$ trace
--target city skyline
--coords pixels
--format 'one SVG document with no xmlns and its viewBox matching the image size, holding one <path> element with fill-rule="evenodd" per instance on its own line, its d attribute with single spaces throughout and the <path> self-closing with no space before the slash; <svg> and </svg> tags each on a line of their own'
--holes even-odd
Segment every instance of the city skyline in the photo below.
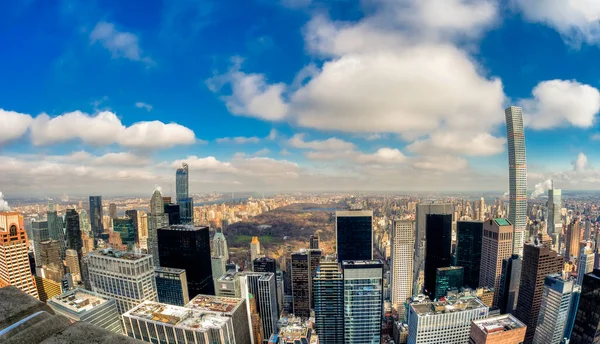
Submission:
<svg viewBox="0 0 600 344">
<path fill-rule="evenodd" d="M 489 190 L 507 191 L 505 130 L 502 109 L 511 105 L 522 106 L 527 139 L 529 192 L 544 192 L 553 178 L 557 187 L 566 190 L 600 190 L 598 111 L 600 100 L 593 63 L 600 53 L 593 23 L 573 4 L 547 5 L 548 11 L 540 13 L 525 0 L 514 0 L 512 7 L 490 0 L 452 0 L 453 21 L 442 11 L 417 0 L 400 1 L 330 2 L 319 0 L 251 1 L 230 9 L 215 0 L 177 5 L 150 0 L 140 17 L 129 17 L 130 7 L 114 1 L 98 4 L 74 1 L 56 3 L 34 2 L 7 4 L 2 18 L 8 33 L 0 43 L 15 54 L 0 56 L 0 72 L 16 82 L 0 87 L 0 121 L 12 124 L 0 130 L 0 157 L 8 163 L 0 165 L 0 184 L 8 198 L 70 192 L 76 195 L 141 195 L 158 186 L 173 195 L 172 170 L 186 161 L 190 168 L 189 192 L 260 190 L 270 191 Z M 509 41 L 522 48 L 519 55 L 502 48 Z M 247 20 L 247 13 L 258 13 L 262 21 Z M 53 34 L 42 34 L 32 21 Z M 211 32 L 224 33 L 218 40 Z M 37 57 L 31 70 L 30 56 Z"/>
</svg>

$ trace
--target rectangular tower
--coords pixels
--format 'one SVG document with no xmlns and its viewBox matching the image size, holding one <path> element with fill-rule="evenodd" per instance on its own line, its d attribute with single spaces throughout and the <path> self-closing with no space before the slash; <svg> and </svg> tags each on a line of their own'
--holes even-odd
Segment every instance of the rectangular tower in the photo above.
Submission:
<svg viewBox="0 0 600 344">
<path fill-rule="evenodd" d="M 509 220 L 514 225 L 513 246 L 513 252 L 522 256 L 527 224 L 527 178 L 526 151 L 522 113 L 522 108 L 510 105 L 505 111 L 508 145 L 509 175 Z"/>
<path fill-rule="evenodd" d="M 516 308 L 518 297 L 519 287 L 521 275 L 522 261 L 518 255 L 514 254 L 509 258 L 502 260 L 502 271 L 500 281 L 500 286 L 498 292 L 498 302 L 497 306 L 502 314 L 509 313 L 513 313 Z"/>
<path fill-rule="evenodd" d="M 463 287 L 464 275 L 464 271 L 463 267 L 457 266 L 453 266 L 449 267 L 437 268 L 435 288 L 435 299 L 440 299 L 446 296 L 448 291 L 454 290 L 459 291 Z"/>
<path fill-rule="evenodd" d="M 102 196 L 89 196 L 89 206 L 90 210 L 89 215 L 89 221 L 91 229 L 95 239 L 96 239 L 104 232 L 103 221 Z"/>
<path fill-rule="evenodd" d="M 48 304 L 56 314 L 62 315 L 74 322 L 80 321 L 89 323 L 115 333 L 122 334 L 120 316 L 117 310 L 115 300 L 87 290 L 78 288 L 64 293 L 48 300 Z"/>
<path fill-rule="evenodd" d="M 446 214 L 428 214 L 426 217 L 426 237 L 432 240 L 426 240 L 425 273 L 424 279 L 425 283 L 424 285 L 425 293 L 431 297 L 435 296 L 435 286 L 437 270 L 439 268 L 451 266 L 452 260 L 451 248 L 452 242 L 452 215 Z"/>
<path fill-rule="evenodd" d="M 552 236 L 556 233 L 562 233 L 562 218 L 561 214 L 562 204 L 561 193 L 561 189 L 556 189 L 552 188 L 548 190 L 548 217 L 547 221 L 548 235 Z"/>
<path fill-rule="evenodd" d="M 310 317 L 310 272 L 309 265 L 310 257 L 307 251 L 303 251 L 292 254 L 291 259 L 291 273 L 292 285 L 293 307 L 293 315 L 306 318 Z"/>
<path fill-rule="evenodd" d="M 513 251 L 513 225 L 505 219 L 490 219 L 484 223 L 483 230 L 479 285 L 481 287 L 494 288 L 494 300 L 493 305 L 497 305 L 498 301 L 503 259 L 510 258 Z"/>
<path fill-rule="evenodd" d="M 594 269 L 594 271 L 584 276 L 577 312 L 573 329 L 570 339 L 570 344 L 598 343 L 600 339 L 600 331 L 597 330 L 600 328 L 600 293 L 597 292 L 600 290 L 600 269 Z"/>
<path fill-rule="evenodd" d="M 456 259 L 456 265 L 464 267 L 464 285 L 474 289 L 479 287 L 480 268 L 483 232 L 483 222 L 479 221 L 457 221 L 457 236 Z"/>
<path fill-rule="evenodd" d="M 279 319 L 279 314 L 276 287 L 276 278 L 274 273 L 264 273 L 258 280 L 258 294 L 260 313 L 263 325 L 263 332 L 264 338 L 269 338 L 272 334 L 277 333 L 277 323 Z"/>
<path fill-rule="evenodd" d="M 28 249 L 28 241 L 26 232 L 24 226 L 24 219 L 18 212 L 0 212 L 0 287 L 10 285 L 14 286 L 20 289 L 24 292 L 36 298 L 39 298 L 35 281 L 32 274 L 29 262 Z"/>
<path fill-rule="evenodd" d="M 189 302 L 189 297 L 187 283 L 186 271 L 183 269 L 160 267 L 154 267 L 155 274 L 158 302 L 165 303 L 179 306 L 183 306 Z"/>
<path fill-rule="evenodd" d="M 404 304 L 408 298 L 412 296 L 413 261 L 414 257 L 415 221 L 408 221 L 394 220 L 392 227 L 391 240 L 391 297 L 392 305 L 400 314 L 404 314 Z"/>
<path fill-rule="evenodd" d="M 321 261 L 314 280 L 315 306 L 315 317 L 316 329 L 322 344 L 344 344 L 344 309 L 343 276 L 340 264 L 336 261 Z"/>
<path fill-rule="evenodd" d="M 520 344 L 523 342 L 526 330 L 526 326 L 514 316 L 510 314 L 497 316 L 473 321 L 469 337 L 469 344 Z"/>
<path fill-rule="evenodd" d="M 563 278 L 561 274 L 556 274 L 552 275 L 547 275 L 545 278 L 541 304 L 537 326 L 533 341 L 534 343 L 549 344 L 561 344 L 564 337 L 565 327 L 569 312 L 569 307 L 571 303 L 572 295 L 575 284 L 573 280 L 569 279 Z"/>
<path fill-rule="evenodd" d="M 350 211 L 336 211 L 336 250 L 338 261 L 351 260 L 371 260 L 373 257 L 373 232 L 372 225 L 373 211 L 352 210 Z"/>
</svg>

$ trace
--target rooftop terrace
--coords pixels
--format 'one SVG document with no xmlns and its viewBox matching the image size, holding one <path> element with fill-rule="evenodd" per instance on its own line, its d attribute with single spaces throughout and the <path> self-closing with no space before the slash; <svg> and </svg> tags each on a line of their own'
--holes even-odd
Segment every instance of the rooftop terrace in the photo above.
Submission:
<svg viewBox="0 0 600 344">
<path fill-rule="evenodd" d="M 83 289 L 76 289 L 71 291 L 64 293 L 49 300 L 48 302 L 56 304 L 66 308 L 73 312 L 80 313 L 88 311 L 109 301 L 109 299 L 103 297 L 93 292 Z"/>
<path fill-rule="evenodd" d="M 472 322 L 483 332 L 488 334 L 508 331 L 520 328 L 527 326 L 524 324 L 511 314 L 506 314 L 500 316 L 478 320 Z"/>
<path fill-rule="evenodd" d="M 191 309 L 207 311 L 230 314 L 234 312 L 241 304 L 243 300 L 241 299 L 224 297 L 220 297 L 208 295 L 198 295 L 192 299 L 185 307 Z"/>
<path fill-rule="evenodd" d="M 418 315 L 435 315 L 453 312 L 457 312 L 471 310 L 479 308 L 488 308 L 476 297 L 469 296 L 452 300 L 433 302 L 412 303 L 411 306 Z"/>
<path fill-rule="evenodd" d="M 126 251 L 122 251 L 111 248 L 90 252 L 91 255 L 102 256 L 128 260 L 137 260 L 149 256 L 146 254 Z"/>
<path fill-rule="evenodd" d="M 216 314 L 193 309 L 165 304 L 150 301 L 146 301 L 123 315 L 123 317 L 127 317 L 136 318 L 149 321 L 193 331 L 201 332 L 205 332 L 211 329 L 219 329 L 226 325 L 230 318 L 221 316 Z"/>
</svg>

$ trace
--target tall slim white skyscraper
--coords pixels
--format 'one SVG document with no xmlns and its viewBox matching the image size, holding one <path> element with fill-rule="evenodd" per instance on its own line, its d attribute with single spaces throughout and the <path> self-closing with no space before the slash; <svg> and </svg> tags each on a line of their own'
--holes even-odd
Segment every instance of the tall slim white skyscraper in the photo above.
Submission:
<svg viewBox="0 0 600 344">
<path fill-rule="evenodd" d="M 562 343 L 563 338 L 571 301 L 573 290 L 575 284 L 573 280 L 565 279 L 560 274 L 546 275 L 538 321 L 533 341 L 534 344 L 557 344 Z"/>
<path fill-rule="evenodd" d="M 398 310 L 400 314 L 404 314 L 404 309 L 403 305 L 408 298 L 412 296 L 413 261 L 414 255 L 414 237 L 415 221 L 405 221 L 395 220 L 392 227 L 391 248 L 391 275 L 392 279 L 391 287 L 392 305 Z"/>
<path fill-rule="evenodd" d="M 552 188 L 548 190 L 548 216 L 547 223 L 548 233 L 551 237 L 555 233 L 562 233 L 562 223 L 561 210 L 562 206 L 561 193 L 561 189 L 556 189 L 552 187 Z"/>
<path fill-rule="evenodd" d="M 508 145 L 509 171 L 509 220 L 514 225 L 513 248 L 513 252 L 522 256 L 527 222 L 527 194 L 526 196 L 527 182 L 526 151 L 522 113 L 522 108 L 510 105 L 505 111 Z"/>
</svg>

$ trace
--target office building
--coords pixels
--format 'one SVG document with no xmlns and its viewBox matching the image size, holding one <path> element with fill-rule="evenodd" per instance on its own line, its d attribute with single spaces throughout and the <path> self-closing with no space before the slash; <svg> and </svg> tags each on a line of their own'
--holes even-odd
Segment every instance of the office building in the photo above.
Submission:
<svg viewBox="0 0 600 344">
<path fill-rule="evenodd" d="M 168 226 L 168 215 L 164 213 L 164 205 L 162 196 L 159 190 L 155 190 L 150 201 L 150 212 L 148 216 L 148 232 L 147 241 L 148 253 L 153 256 L 155 266 L 161 266 L 161 264 L 158 249 L 158 229 Z"/>
<path fill-rule="evenodd" d="M 594 268 L 595 255 L 593 251 L 590 247 L 586 246 L 581 249 L 581 251 L 578 259 L 577 276 L 577 284 L 582 286 L 584 275 L 592 272 Z"/>
<path fill-rule="evenodd" d="M 78 212 L 79 216 L 80 226 L 81 232 L 93 238 L 93 235 L 90 227 L 90 223 L 88 214 L 86 210 L 81 208 Z"/>
<path fill-rule="evenodd" d="M 76 210 L 72 209 L 67 209 L 65 217 L 66 226 L 66 230 L 67 248 L 73 250 L 77 253 L 79 258 L 81 258 L 83 249 L 82 232 L 80 228 L 80 220 L 79 215 Z"/>
<path fill-rule="evenodd" d="M 276 288 L 276 278 L 274 273 L 264 273 L 258 280 L 258 289 L 259 311 L 262 321 L 264 338 L 269 338 L 272 334 L 277 333 L 277 322 L 279 319 L 279 311 Z"/>
<path fill-rule="evenodd" d="M 452 266 L 450 267 L 438 268 L 436 273 L 435 294 L 435 299 L 439 299 L 446 296 L 448 291 L 454 290 L 458 291 L 459 289 L 463 287 L 464 273 L 463 267 L 457 266 Z"/>
<path fill-rule="evenodd" d="M 270 280 L 272 273 L 243 272 L 238 274 L 240 277 L 240 286 L 242 297 L 250 302 L 253 298 L 256 302 L 257 314 L 258 316 L 253 316 L 251 311 L 248 313 L 251 318 L 256 318 L 252 320 L 254 329 L 254 324 L 256 319 L 259 319 L 260 325 L 260 330 L 253 329 L 253 335 L 260 333 L 260 337 L 266 340 L 269 336 L 269 332 L 272 327 L 272 318 L 266 319 L 268 320 L 263 319 L 263 311 L 271 312 L 273 299 L 271 295 L 266 298 L 260 296 L 264 295 L 265 282 L 259 284 L 259 279 Z M 265 316 L 270 317 L 269 312 Z M 268 286 L 271 283 L 267 283 Z"/>
<path fill-rule="evenodd" d="M 240 277 L 241 275 L 236 272 L 229 271 L 222 276 L 218 277 L 215 281 L 215 292 L 216 296 L 225 297 L 241 298 L 242 296 L 241 288 L 240 283 Z"/>
<path fill-rule="evenodd" d="M 257 236 L 253 236 L 251 240 L 250 247 L 250 264 L 254 264 L 253 263 L 255 259 L 259 258 L 260 252 L 260 244 L 259 240 Z"/>
<path fill-rule="evenodd" d="M 189 297 L 187 283 L 186 271 L 182 269 L 159 267 L 154 268 L 157 292 L 158 302 L 179 306 L 185 306 L 189 301 Z"/>
<path fill-rule="evenodd" d="M 125 217 L 130 219 L 133 221 L 134 227 L 134 242 L 139 245 L 139 235 L 138 235 L 140 228 L 140 219 L 141 219 L 139 211 L 134 209 L 130 209 L 125 211 Z"/>
<path fill-rule="evenodd" d="M 600 339 L 600 333 L 597 328 L 600 328 L 600 293 L 597 292 L 600 290 L 600 269 L 594 269 L 592 273 L 586 274 L 583 279 L 583 283 L 581 287 L 581 292 L 574 324 L 569 344 L 574 344 L 597 343 Z"/>
<path fill-rule="evenodd" d="M 566 237 L 565 242 L 565 260 L 568 261 L 570 260 L 575 261 L 577 257 L 580 250 L 581 222 L 578 219 L 573 221 L 567 226 L 567 230 L 565 234 Z"/>
<path fill-rule="evenodd" d="M 89 209 L 90 207 L 89 216 L 89 222 L 91 230 L 93 234 L 94 239 L 96 239 L 104 232 L 103 219 L 102 196 L 89 196 Z"/>
<path fill-rule="evenodd" d="M 426 248 L 424 285 L 425 293 L 431 297 L 435 297 L 435 286 L 437 270 L 439 268 L 451 266 L 452 260 L 451 246 L 452 238 L 452 215 L 436 214 L 428 214 L 426 217 L 426 237 L 434 240 L 426 240 Z"/>
<path fill-rule="evenodd" d="M 180 211 L 180 223 L 183 224 L 192 225 L 194 224 L 193 213 L 193 197 L 192 199 L 191 197 L 186 199 L 178 200 L 178 203 Z"/>
<path fill-rule="evenodd" d="M 525 344 L 532 343 L 537 326 L 542 296 L 544 290 L 543 286 L 546 275 L 560 273 L 562 272 L 563 261 L 562 257 L 548 247 L 535 242 L 526 244 L 523 251 L 523 262 L 518 297 L 517 308 L 514 315 L 527 325 Z"/>
<path fill-rule="evenodd" d="M 349 211 L 336 211 L 336 253 L 339 261 L 350 260 L 373 260 L 373 234 L 372 223 L 373 211 L 351 210 Z"/>
<path fill-rule="evenodd" d="M 212 274 L 210 244 L 209 231 L 209 227 L 198 227 L 186 225 L 180 225 L 176 226 L 170 226 L 158 229 L 158 248 L 161 265 L 165 267 L 184 269 L 187 276 L 189 297 L 192 298 L 199 294 L 205 294 L 214 295 L 214 283 Z"/>
<path fill-rule="evenodd" d="M 526 325 L 524 324 L 511 314 L 497 316 L 473 321 L 469 336 L 469 344 L 521 344 L 524 340 L 526 329 Z"/>
<path fill-rule="evenodd" d="M 74 283 L 81 282 L 82 278 L 81 277 L 81 271 L 80 267 L 79 256 L 76 250 L 70 249 L 66 249 L 66 256 L 65 260 L 68 271 L 71 275 Z"/>
<path fill-rule="evenodd" d="M 46 302 L 50 299 L 61 294 L 63 292 L 62 287 L 61 281 L 55 281 L 49 278 L 44 277 L 44 273 L 40 272 L 38 275 L 34 276 L 38 295 L 41 302 Z"/>
<path fill-rule="evenodd" d="M 383 262 L 376 260 L 371 260 L 367 261 L 342 261 L 342 267 L 344 282 L 344 344 L 380 343 L 381 339 L 381 320 L 383 317 Z"/>
<path fill-rule="evenodd" d="M 414 257 L 415 221 L 406 221 L 394 220 L 392 227 L 391 238 L 391 296 L 392 306 L 403 315 L 403 306 L 407 299 L 412 296 L 413 261 Z"/>
<path fill-rule="evenodd" d="M 292 285 L 293 307 L 292 313 L 297 316 L 306 318 L 310 317 L 310 306 L 311 302 L 310 298 L 311 290 L 309 262 L 310 255 L 309 255 L 306 250 L 292 254 L 291 259 L 291 273 Z"/>
<path fill-rule="evenodd" d="M 176 169 L 176 199 L 178 203 L 181 200 L 189 198 L 189 168 L 186 163 L 182 163 L 180 168 Z"/>
<path fill-rule="evenodd" d="M 40 257 L 41 265 L 39 265 L 36 274 L 54 281 L 60 283 L 64 275 L 64 265 L 60 255 L 60 249 L 61 247 L 58 241 L 54 240 L 50 240 L 39 243 L 40 253 Z"/>
<path fill-rule="evenodd" d="M 319 241 L 320 239 L 318 234 L 313 234 L 315 235 L 311 235 L 309 241 L 309 248 L 312 249 L 319 249 Z"/>
<path fill-rule="evenodd" d="M 40 250 L 39 245 L 42 241 L 46 241 L 50 239 L 48 228 L 48 221 L 33 221 L 32 224 L 33 246 L 34 250 L 34 254 L 36 266 L 41 266 Z"/>
<path fill-rule="evenodd" d="M 120 234 L 121 240 L 123 245 L 126 245 L 128 249 L 132 249 L 136 242 L 136 232 L 134 223 L 134 219 L 126 217 L 124 218 L 113 218 L 113 231 Z"/>
<path fill-rule="evenodd" d="M 569 313 L 568 313 L 566 325 L 565 324 L 564 338 L 570 339 L 571 338 L 578 310 L 579 302 L 581 294 L 582 286 L 575 284 L 571 295 L 571 303 L 569 306 Z"/>
<path fill-rule="evenodd" d="M 522 108 L 510 105 L 505 111 L 508 145 L 509 171 L 509 222 L 514 225 L 513 246 L 513 253 L 523 256 L 523 250 L 525 239 L 525 235 L 527 224 L 527 180 L 526 149 L 522 113 Z"/>
<path fill-rule="evenodd" d="M 66 317 L 73 322 L 84 322 L 89 323 L 115 333 L 122 334 L 121 322 L 119 313 L 118 313 L 115 300 L 84 289 L 77 288 L 54 297 L 47 302 L 55 313 Z"/>
<path fill-rule="evenodd" d="M 180 204 L 166 203 L 164 205 L 164 211 L 166 215 L 167 213 L 168 221 L 169 225 L 176 225 L 181 224 L 181 219 Z"/>
<path fill-rule="evenodd" d="M 109 217 L 114 220 L 115 219 L 116 219 L 118 215 L 117 214 L 117 205 L 114 203 L 110 203 L 109 206 Z"/>
<path fill-rule="evenodd" d="M 552 188 L 548 189 L 548 208 L 547 229 L 549 235 L 552 236 L 556 233 L 562 233 L 562 221 L 561 210 L 562 206 L 561 193 L 561 189 L 555 189 L 552 184 Z"/>
<path fill-rule="evenodd" d="M 317 333 L 319 334 L 321 344 L 344 344 L 344 292 L 343 274 L 340 264 L 334 260 L 322 260 L 320 265 L 313 280 L 313 285 L 315 300 L 315 322 Z"/>
<path fill-rule="evenodd" d="M 498 219 L 491 219 L 485 222 L 483 226 L 483 232 L 479 284 L 480 287 L 484 287 L 493 288 L 495 292 L 494 301 L 493 305 L 497 305 L 498 301 L 502 269 L 502 261 L 512 256 L 514 240 L 513 237 L 514 232 L 512 223 L 504 219 Z"/>
<path fill-rule="evenodd" d="M 477 221 L 458 221 L 457 226 L 456 265 L 464 267 L 464 285 L 471 288 L 475 288 L 479 287 L 480 268 L 481 260 L 482 243 L 483 233 L 483 222 Z"/>
<path fill-rule="evenodd" d="M 213 245 L 213 256 L 220 256 L 225 257 L 225 261 L 229 261 L 229 254 L 228 250 L 227 241 L 222 231 L 216 231 L 212 241 Z"/>
<path fill-rule="evenodd" d="M 502 271 L 500 281 L 500 285 L 498 293 L 498 302 L 497 306 L 502 314 L 509 313 L 513 313 L 516 308 L 522 267 L 522 261 L 518 255 L 514 254 L 509 258 L 502 260 Z"/>
<path fill-rule="evenodd" d="M 184 307 L 197 311 L 212 313 L 229 318 L 230 318 L 233 324 L 235 343 L 250 343 L 251 339 L 250 326 L 247 313 L 247 304 L 246 300 L 238 298 L 217 297 L 210 295 L 197 295 Z"/>
<path fill-rule="evenodd" d="M 227 272 L 225 259 L 221 256 L 217 257 L 212 256 L 214 257 L 211 257 L 211 271 L 213 279 L 216 279 L 223 275 Z"/>
<path fill-rule="evenodd" d="M 413 296 L 419 294 L 423 291 L 425 274 L 426 239 L 427 229 L 426 231 L 427 215 L 431 214 L 450 215 L 453 213 L 453 208 L 452 204 L 416 204 L 416 217 L 414 257 L 413 266 Z"/>
<path fill-rule="evenodd" d="M 106 297 L 114 298 L 116 302 L 118 313 L 122 314 L 146 300 L 153 301 L 157 301 L 157 296 L 156 283 L 154 275 L 154 268 L 151 255 L 124 252 L 112 249 L 105 249 L 88 253 L 85 257 L 87 273 L 89 277 L 89 283 L 92 291 Z"/>
<path fill-rule="evenodd" d="M 545 278 L 538 321 L 533 341 L 533 343 L 546 344 L 560 344 L 563 340 L 571 302 L 573 290 L 575 285 L 574 281 L 563 277 L 560 273 L 552 275 L 547 275 Z"/>
<path fill-rule="evenodd" d="M 297 317 L 291 318 L 282 318 L 279 322 L 280 329 L 278 333 L 271 335 L 268 341 L 268 344 L 295 344 L 299 343 L 306 344 L 326 344 L 326 342 L 322 341 L 312 328 L 312 324 L 308 321 Z"/>
<path fill-rule="evenodd" d="M 459 344 L 468 343 L 470 330 L 472 325 L 472 321 L 487 318 L 489 310 L 478 298 L 470 296 L 465 296 L 454 299 L 450 299 L 446 301 L 434 302 L 427 301 L 410 303 L 409 308 L 409 320 L 408 343 L 415 344 L 441 343 L 448 344 Z"/>
<path fill-rule="evenodd" d="M 277 265 L 275 259 L 267 257 L 260 257 L 262 258 L 258 258 L 253 261 L 253 271 L 256 272 L 270 272 L 274 274 L 276 273 L 277 269 Z"/>
<path fill-rule="evenodd" d="M 47 218 L 48 224 L 48 231 L 50 240 L 54 240 L 58 242 L 59 247 L 59 251 L 61 259 L 64 259 L 65 251 L 65 236 L 63 228 L 64 227 L 63 218 L 59 217 L 55 209 L 52 200 L 48 204 Z"/>
<path fill-rule="evenodd" d="M 124 332 L 130 337 L 151 343 L 178 343 L 197 344 L 216 343 L 223 344 L 236 343 L 234 333 L 234 326 L 231 318 L 215 312 L 209 312 L 155 302 L 145 301 L 139 305 L 123 314 L 123 320 Z"/>
</svg>

